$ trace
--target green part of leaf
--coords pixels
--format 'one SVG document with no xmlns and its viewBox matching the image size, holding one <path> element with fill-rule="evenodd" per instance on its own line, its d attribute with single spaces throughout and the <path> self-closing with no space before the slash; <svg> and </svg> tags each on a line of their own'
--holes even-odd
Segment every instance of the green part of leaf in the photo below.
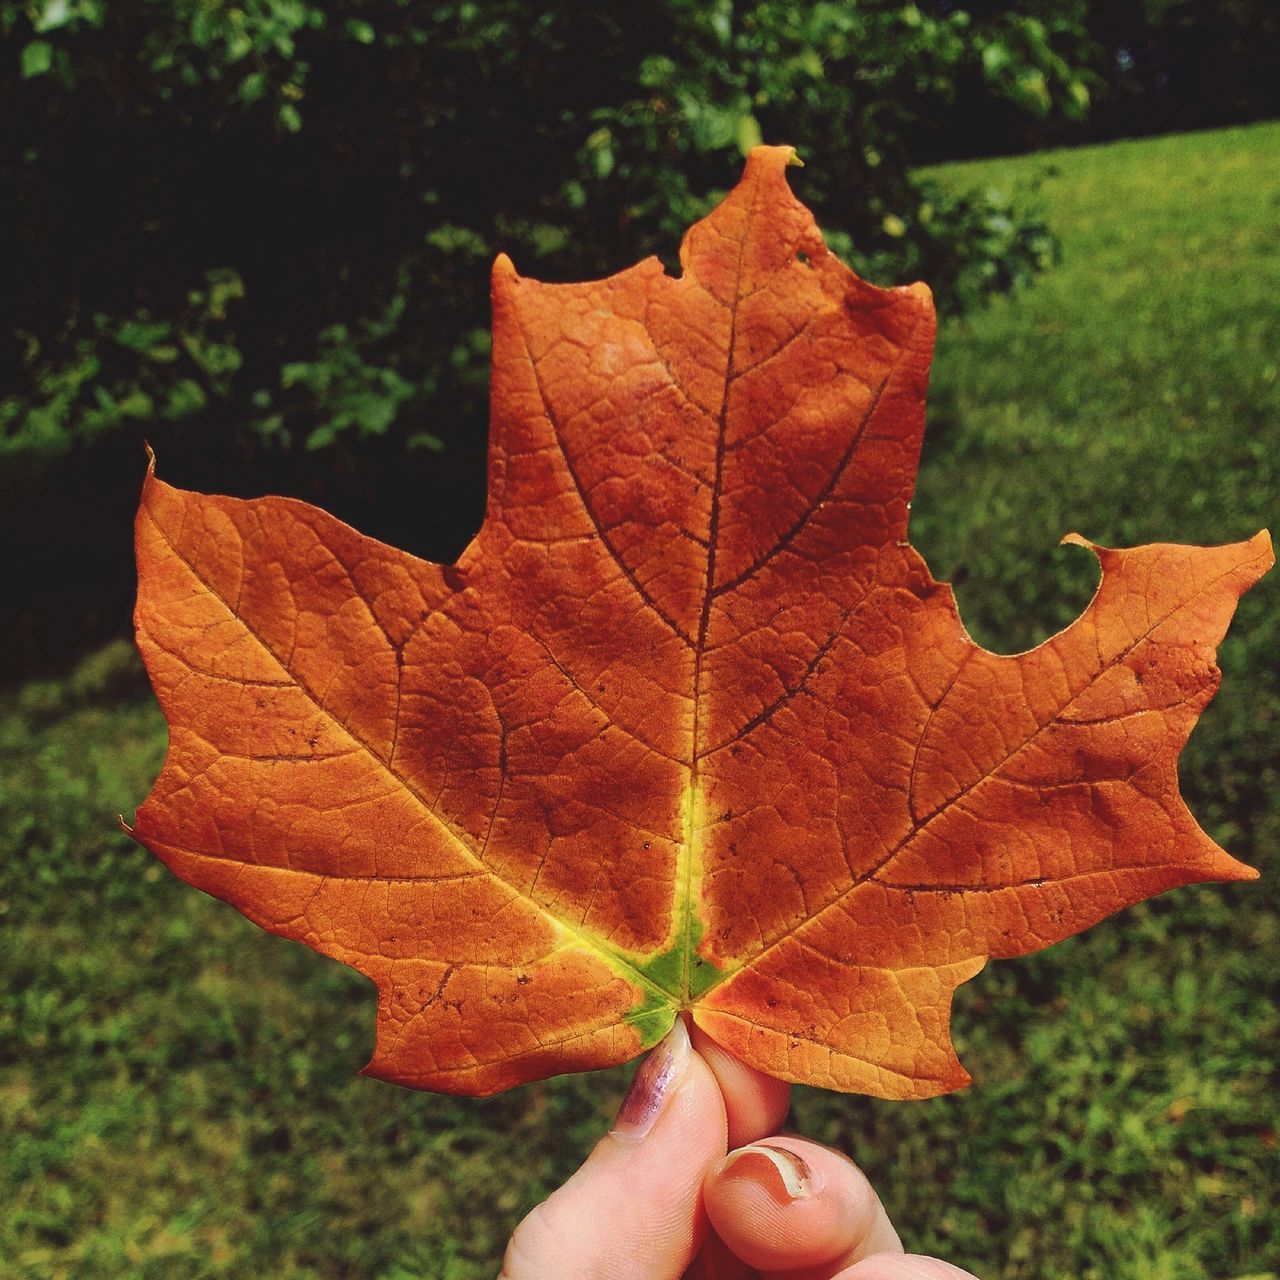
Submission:
<svg viewBox="0 0 1280 1280">
<path fill-rule="evenodd" d="M 686 966 L 686 949 L 683 935 L 670 949 L 659 954 L 649 961 L 635 966 L 636 970 L 668 995 L 670 1000 L 681 1006 L 687 1005 L 719 982 L 725 974 L 699 953 L 698 948 L 704 933 L 703 923 L 695 917 L 691 922 L 688 938 L 688 962 Z"/>
<path fill-rule="evenodd" d="M 626 1022 L 635 1028 L 640 1039 L 642 1049 L 647 1050 L 660 1041 L 671 1028 L 677 1015 L 673 1003 L 653 991 L 647 991 L 643 1003 L 624 1016 Z"/>
</svg>

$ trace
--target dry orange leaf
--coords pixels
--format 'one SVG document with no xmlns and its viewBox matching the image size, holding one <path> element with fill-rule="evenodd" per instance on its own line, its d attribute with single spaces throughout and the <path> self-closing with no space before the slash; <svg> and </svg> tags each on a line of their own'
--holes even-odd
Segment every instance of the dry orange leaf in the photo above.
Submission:
<svg viewBox="0 0 1280 1280">
<path fill-rule="evenodd" d="M 482 529 L 454 567 L 427 563 L 365 537 L 314 507 L 278 498 L 244 501 L 179 492 L 148 475 L 137 526 L 139 642 L 172 731 L 168 761 L 137 819 L 136 835 L 185 880 L 233 904 L 257 924 L 353 965 L 379 988 L 376 1048 L 368 1073 L 416 1087 L 484 1094 L 552 1073 L 615 1065 L 657 1041 L 681 1011 L 748 1063 L 783 1079 L 898 1098 L 931 1096 L 967 1082 L 948 1035 L 952 993 L 987 960 L 1040 949 L 1135 901 L 1183 883 L 1253 877 L 1199 829 L 1178 793 L 1175 759 L 1220 679 L 1213 656 L 1241 594 L 1273 563 L 1267 534 L 1226 547 L 1097 548 L 1102 584 L 1080 619 L 1038 648 L 1010 658 L 978 648 L 906 536 L 935 322 L 927 288 L 874 289 L 836 260 L 785 181 L 788 148 L 756 148 L 735 191 L 685 238 L 678 280 L 651 259 L 602 282 L 545 286 L 495 264 L 490 500 Z"/>
</svg>

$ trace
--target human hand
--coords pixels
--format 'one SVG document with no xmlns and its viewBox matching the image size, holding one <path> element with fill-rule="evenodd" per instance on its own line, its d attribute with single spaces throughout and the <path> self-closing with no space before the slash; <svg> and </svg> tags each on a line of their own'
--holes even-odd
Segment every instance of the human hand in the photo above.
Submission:
<svg viewBox="0 0 1280 1280">
<path fill-rule="evenodd" d="M 971 1274 L 937 1259 L 907 1254 L 866 1177 L 845 1156 L 802 1138 L 776 1136 L 788 1109 L 790 1086 L 747 1067 L 695 1028 L 692 1043 L 682 1020 L 641 1065 L 613 1127 L 575 1174 L 519 1224 L 508 1247 L 500 1280 L 806 1280 L 974 1280 Z"/>
</svg>

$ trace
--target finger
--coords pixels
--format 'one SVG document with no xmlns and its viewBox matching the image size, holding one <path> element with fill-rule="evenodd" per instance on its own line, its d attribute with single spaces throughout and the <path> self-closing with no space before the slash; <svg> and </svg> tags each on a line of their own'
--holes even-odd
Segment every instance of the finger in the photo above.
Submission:
<svg viewBox="0 0 1280 1280">
<path fill-rule="evenodd" d="M 691 1031 L 692 1046 L 712 1070 L 724 1096 L 728 1127 L 728 1145 L 731 1150 L 779 1132 L 786 1118 L 790 1102 L 790 1085 L 750 1067 L 721 1046 L 704 1031 L 694 1025 Z"/>
<path fill-rule="evenodd" d="M 831 1280 L 978 1280 L 972 1273 L 940 1260 L 919 1255 L 891 1254 L 879 1254 L 867 1258 L 840 1272 Z"/>
<path fill-rule="evenodd" d="M 726 1151 L 726 1120 L 720 1090 L 710 1069 L 692 1049 L 683 1021 L 678 1019 L 672 1031 L 641 1064 L 611 1132 L 599 1142 L 581 1169 L 519 1224 L 509 1244 L 500 1280 L 562 1280 L 567 1276 L 604 1280 L 676 1280 L 694 1257 L 701 1232 L 700 1191 L 706 1172 Z"/>
<path fill-rule="evenodd" d="M 704 1203 L 713 1228 L 736 1255 L 768 1275 L 786 1276 L 788 1280 L 826 1280 L 849 1264 L 876 1253 L 901 1252 L 901 1244 L 879 1200 L 864 1175 L 844 1155 L 803 1139 L 782 1135 L 732 1151 L 711 1170 L 704 1185 Z"/>
<path fill-rule="evenodd" d="M 724 1098 L 730 1147 L 741 1146 L 778 1132 L 785 1120 L 790 1104 L 790 1085 L 748 1066 L 695 1025 L 690 1029 L 693 1047 L 712 1070 Z M 758 1280 L 759 1273 L 736 1257 L 713 1231 L 709 1231 L 698 1256 L 683 1280 Z"/>
</svg>

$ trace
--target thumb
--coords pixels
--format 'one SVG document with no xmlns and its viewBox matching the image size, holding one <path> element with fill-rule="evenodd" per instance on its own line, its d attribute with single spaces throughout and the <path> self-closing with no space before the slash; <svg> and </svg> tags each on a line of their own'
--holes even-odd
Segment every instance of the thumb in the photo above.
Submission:
<svg viewBox="0 0 1280 1280">
<path fill-rule="evenodd" d="M 706 1172 L 726 1152 L 726 1123 L 723 1099 L 710 1069 L 693 1050 L 683 1020 L 678 1018 L 671 1032 L 641 1064 L 610 1133 L 599 1142 L 581 1169 L 519 1224 L 507 1249 L 501 1280 L 677 1280 L 695 1255 L 702 1230 L 700 1190 Z"/>
</svg>

